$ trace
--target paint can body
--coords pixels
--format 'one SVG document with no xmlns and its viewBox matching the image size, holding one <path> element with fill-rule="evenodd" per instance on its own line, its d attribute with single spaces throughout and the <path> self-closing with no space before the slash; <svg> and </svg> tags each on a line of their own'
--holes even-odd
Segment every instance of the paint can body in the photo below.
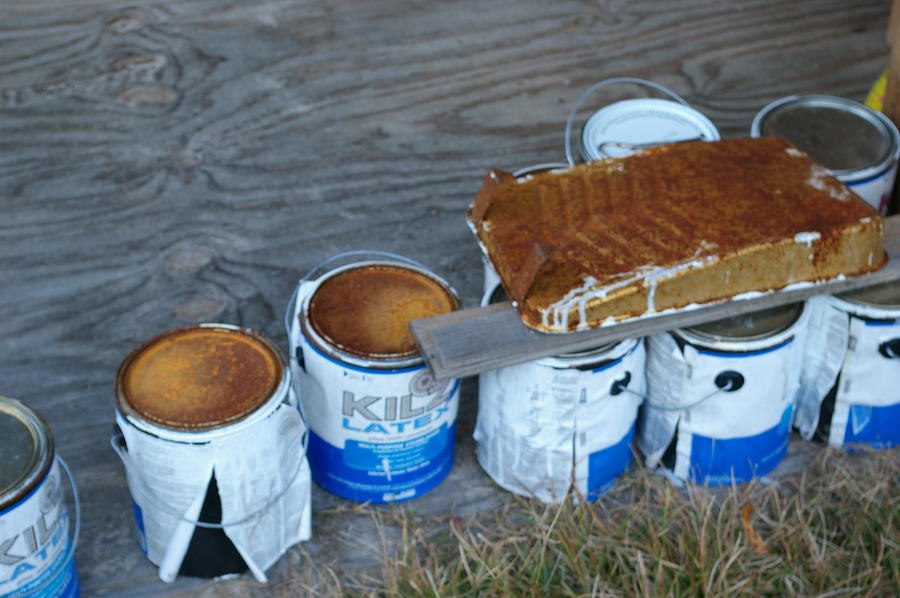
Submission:
<svg viewBox="0 0 900 598">
<path fill-rule="evenodd" d="M 562 501 L 570 490 L 582 498 L 593 500 L 613 486 L 619 475 L 628 469 L 632 462 L 632 443 L 637 415 L 644 391 L 644 345 L 640 339 L 630 339 L 582 352 L 541 359 L 485 372 L 480 375 L 478 413 L 475 432 L 476 456 L 483 469 L 500 486 L 514 493 L 552 503 Z M 496 287 L 484 297 L 483 304 L 505 300 L 502 288 Z"/>
<path fill-rule="evenodd" d="M 289 309 L 291 365 L 300 384 L 302 409 L 310 427 L 309 454 L 313 480 L 326 490 L 347 499 L 377 503 L 403 501 L 423 495 L 438 485 L 448 474 L 453 464 L 460 381 L 435 381 L 408 331 L 409 320 L 456 310 L 459 302 L 452 288 L 435 274 L 404 258 L 392 259 L 374 253 L 372 259 L 351 258 L 349 263 L 330 269 L 323 269 L 320 276 L 300 281 L 294 303 Z"/>
<path fill-rule="evenodd" d="M 68 512 L 64 499 L 64 485 L 61 469 L 55 455 L 53 439 L 48 426 L 38 414 L 19 401 L 0 397 L 0 545 L 3 549 L 0 564 L 0 596 L 11 598 L 39 596 L 49 598 L 77 598 L 80 594 L 80 586 L 74 559 L 74 539 L 70 537 Z"/>
<path fill-rule="evenodd" d="M 794 304 L 651 336 L 648 340 L 648 399 L 639 424 L 638 443 L 649 467 L 662 465 L 671 469 L 677 479 L 712 485 L 719 485 L 744 482 L 767 473 L 777 466 L 786 454 L 804 351 L 803 334 L 807 319 L 803 304 Z"/>
<path fill-rule="evenodd" d="M 116 419 L 121 435 L 113 438 L 113 446 L 125 465 L 132 501 L 137 542 L 147 557 L 160 567 L 160 578 L 171 582 L 178 574 L 211 577 L 250 570 L 259 581 L 266 581 L 264 572 L 289 546 L 310 536 L 310 482 L 303 444 L 305 430 L 284 358 L 272 343 L 250 330 L 223 324 L 203 324 L 160 333 L 133 351 L 119 367 L 116 390 Z"/>
<path fill-rule="evenodd" d="M 832 307 L 842 312 L 849 321 L 846 351 L 838 378 L 823 402 L 819 419 L 819 433 L 833 446 L 852 448 L 858 444 L 877 449 L 891 448 L 900 445 L 900 368 L 900 283 L 892 282 L 830 297 Z"/>
</svg>

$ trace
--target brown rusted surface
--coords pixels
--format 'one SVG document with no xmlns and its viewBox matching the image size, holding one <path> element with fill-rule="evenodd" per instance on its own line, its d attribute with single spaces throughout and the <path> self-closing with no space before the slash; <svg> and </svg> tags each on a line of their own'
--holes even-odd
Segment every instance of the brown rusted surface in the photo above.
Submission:
<svg viewBox="0 0 900 598">
<path fill-rule="evenodd" d="M 128 412 L 129 408 L 152 423 L 176 429 L 205 429 L 223 426 L 241 419 L 257 409 L 271 396 L 281 382 L 283 365 L 277 353 L 263 341 L 248 333 L 230 328 L 200 326 L 174 330 L 154 338 L 131 354 L 122 365 L 119 372 L 117 400 L 121 409 Z"/>
<path fill-rule="evenodd" d="M 418 350 L 408 327 L 410 320 L 447 313 L 458 308 L 458 302 L 453 293 L 439 281 L 419 272 L 401 266 L 379 265 L 362 266 L 342 272 L 328 279 L 316 291 L 309 306 L 309 320 L 314 329 L 324 340 L 335 348 L 356 356 L 383 360 L 408 358 L 416 355 Z"/>
<path fill-rule="evenodd" d="M 856 274 L 879 268 L 885 257 L 880 244 L 882 220 L 878 214 L 805 154 L 782 139 L 766 138 L 675 144 L 623 158 L 582 165 L 560 174 L 542 174 L 518 184 L 503 176 L 494 177 L 470 213 L 470 219 L 490 259 L 528 326 L 555 333 L 575 329 L 583 320 L 587 326 L 659 310 L 722 299 L 739 293 L 777 289 L 796 282 L 822 280 L 842 274 Z M 586 286 L 610 291 L 572 309 L 564 324 L 548 324 L 543 315 L 553 303 Z M 815 242 L 802 243 L 797 234 L 817 233 Z M 660 274 L 651 285 L 646 275 L 653 269 Z M 684 266 L 703 259 L 702 268 Z M 542 258 L 535 268 L 537 247 Z"/>
</svg>

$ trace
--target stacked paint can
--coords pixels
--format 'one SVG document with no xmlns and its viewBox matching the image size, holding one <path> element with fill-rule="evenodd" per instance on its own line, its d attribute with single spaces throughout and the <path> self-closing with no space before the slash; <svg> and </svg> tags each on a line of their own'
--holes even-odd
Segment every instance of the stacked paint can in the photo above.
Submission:
<svg viewBox="0 0 900 598">
<path fill-rule="evenodd" d="M 644 391 L 644 345 L 640 339 L 630 339 L 578 353 L 571 353 L 492 370 L 480 375 L 477 424 L 474 434 L 477 458 L 482 467 L 498 485 L 512 492 L 548 503 L 561 502 L 571 490 L 578 496 L 592 501 L 609 489 L 632 462 L 632 442 L 637 414 Z M 502 287 L 496 286 L 484 297 L 482 305 L 506 300 Z"/>
<path fill-rule="evenodd" d="M 833 296 L 830 300 L 831 306 L 848 322 L 846 348 L 837 379 L 822 403 L 818 420 L 818 433 L 832 445 L 851 448 L 858 445 L 878 449 L 889 448 L 900 445 L 900 358 L 900 282 L 891 282 Z"/>
<path fill-rule="evenodd" d="M 804 328 L 808 320 L 803 303 L 797 303 L 655 335 L 649 337 L 647 363 L 648 395 L 638 428 L 638 444 L 649 468 L 659 465 L 669 468 L 677 479 L 712 485 L 746 482 L 771 471 L 786 454 L 805 347 Z"/>
<path fill-rule="evenodd" d="M 441 483 L 453 465 L 456 422 L 459 399 L 459 380 L 437 382 L 426 365 L 408 328 L 410 320 L 455 311 L 459 304 L 455 291 L 446 282 L 420 264 L 403 257 L 381 252 L 353 252 L 337 255 L 313 268 L 298 284 L 287 311 L 286 322 L 290 339 L 291 368 L 300 384 L 301 409 L 310 426 L 309 456 L 313 479 L 323 488 L 346 499 L 376 503 L 393 502 L 419 497 Z"/>
<path fill-rule="evenodd" d="M 830 170 L 853 191 L 882 214 L 886 215 L 895 179 L 900 151 L 900 134 L 893 122 L 883 114 L 851 100 L 827 95 L 808 95 L 782 98 L 767 105 L 756 115 L 751 126 L 752 137 L 771 136 L 784 138 L 805 151 L 814 159 Z"/>
<path fill-rule="evenodd" d="M 64 498 L 64 486 L 61 470 L 66 470 L 74 489 L 74 481 L 63 462 L 56 456 L 53 437 L 46 423 L 37 413 L 21 402 L 0 396 L 0 594 L 5 598 L 33 597 L 60 598 L 76 598 L 81 594 L 74 558 L 74 548 L 77 543 L 79 514 L 76 491 L 76 524 L 73 536 L 69 535 L 69 517 Z"/>
<path fill-rule="evenodd" d="M 251 330 L 223 324 L 203 324 L 169 331 L 152 338 L 133 351 L 118 368 L 116 388 L 116 418 L 121 434 L 111 440 L 125 467 L 133 503 L 138 544 L 150 560 L 159 566 L 160 579 L 171 582 L 179 573 L 207 578 L 250 570 L 261 583 L 267 580 L 264 571 L 292 545 L 310 536 L 310 480 L 303 444 L 305 430 L 284 358 L 271 342 Z"/>
</svg>

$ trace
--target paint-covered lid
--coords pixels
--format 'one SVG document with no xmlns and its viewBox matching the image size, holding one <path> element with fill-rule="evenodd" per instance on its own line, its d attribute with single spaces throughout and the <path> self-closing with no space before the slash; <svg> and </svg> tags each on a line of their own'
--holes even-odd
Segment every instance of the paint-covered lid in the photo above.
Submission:
<svg viewBox="0 0 900 598">
<path fill-rule="evenodd" d="M 815 160 L 832 171 L 843 181 L 852 173 L 854 179 L 860 170 L 877 172 L 895 159 L 899 150 L 896 128 L 882 115 L 859 103 L 843 98 L 825 95 L 810 95 L 806 96 L 792 96 L 772 102 L 756 115 L 751 127 L 751 135 L 755 137 L 770 136 L 783 138 L 805 151 Z"/>
<path fill-rule="evenodd" d="M 117 406 L 124 415 L 140 417 L 156 425 L 179 430 L 206 429 L 216 428 L 241 420 L 265 403 L 282 383 L 284 361 L 274 345 L 259 335 L 246 329 L 222 324 L 203 324 L 165 332 L 151 339 L 131 353 L 122 364 L 117 375 Z"/>
<path fill-rule="evenodd" d="M 0 511 L 21 499 L 43 476 L 50 464 L 53 453 L 53 445 L 52 438 L 46 425 L 36 413 L 21 402 L 5 397 L 0 397 Z"/>
<path fill-rule="evenodd" d="M 770 308 L 737 316 L 722 319 L 683 329 L 679 331 L 686 337 L 709 342 L 743 342 L 760 340 L 771 337 L 786 330 L 797 321 L 803 310 L 803 302 Z"/>
<path fill-rule="evenodd" d="M 623 157 L 653 146 L 683 141 L 698 140 L 714 141 L 721 139 L 718 130 L 706 116 L 689 106 L 674 101 L 654 98 L 639 98 L 619 101 L 600 109 L 589 118 L 582 129 L 580 148 L 583 157 L 587 162 L 614 157 Z"/>
<path fill-rule="evenodd" d="M 900 309 L 900 281 L 892 281 L 834 295 L 835 297 L 848 302 L 868 307 L 882 308 L 893 311 Z"/>
<path fill-rule="evenodd" d="M 377 360 L 398 360 L 418 355 L 418 348 L 408 326 L 411 320 L 447 313 L 458 309 L 458 300 L 450 288 L 437 278 L 416 269 L 398 264 L 377 263 L 357 266 L 342 270 L 324 280 L 314 293 L 309 303 L 308 319 L 315 332 L 327 343 L 336 349 L 358 357 Z"/>
</svg>

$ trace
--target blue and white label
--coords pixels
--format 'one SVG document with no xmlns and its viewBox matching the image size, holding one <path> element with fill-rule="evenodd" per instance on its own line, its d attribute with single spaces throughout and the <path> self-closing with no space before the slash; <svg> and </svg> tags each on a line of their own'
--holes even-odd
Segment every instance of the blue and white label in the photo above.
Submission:
<svg viewBox="0 0 900 598">
<path fill-rule="evenodd" d="M 20 501 L 0 513 L 0 595 L 4 598 L 74 598 L 80 595 L 79 583 L 75 567 L 73 550 L 69 535 L 69 517 L 64 501 L 64 495 L 59 466 L 55 462 L 42 482 Z"/>
<path fill-rule="evenodd" d="M 442 481 L 453 465 L 455 429 L 459 398 L 459 380 L 437 382 L 424 364 L 394 369 L 373 369 L 345 363 L 321 351 L 301 335 L 296 339 L 302 352 L 304 367 L 292 358 L 292 367 L 301 385 L 301 407 L 310 429 L 308 454 L 313 480 L 327 490 L 347 499 L 377 503 L 405 500 L 423 494 Z"/>
<path fill-rule="evenodd" d="M 880 348 L 900 338 L 900 320 L 866 320 L 850 316 L 850 340 L 842 369 L 831 422 L 829 443 L 835 446 L 849 446 L 859 444 L 878 449 L 889 448 L 900 445 L 900 394 L 897 390 L 900 386 L 900 359 L 889 352 L 882 352 Z"/>
</svg>

